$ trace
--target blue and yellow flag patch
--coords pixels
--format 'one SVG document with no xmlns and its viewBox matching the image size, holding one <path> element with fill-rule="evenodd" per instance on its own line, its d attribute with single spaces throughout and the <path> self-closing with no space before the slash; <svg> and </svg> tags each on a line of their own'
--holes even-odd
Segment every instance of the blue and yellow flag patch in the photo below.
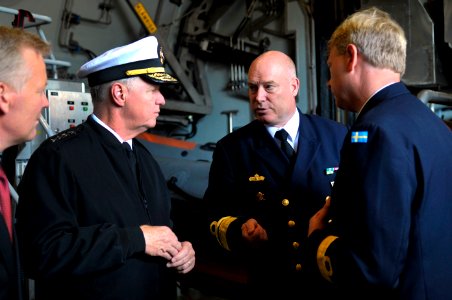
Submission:
<svg viewBox="0 0 452 300">
<path fill-rule="evenodd" d="M 351 134 L 351 143 L 367 143 L 368 139 L 368 131 L 353 131 Z"/>
</svg>

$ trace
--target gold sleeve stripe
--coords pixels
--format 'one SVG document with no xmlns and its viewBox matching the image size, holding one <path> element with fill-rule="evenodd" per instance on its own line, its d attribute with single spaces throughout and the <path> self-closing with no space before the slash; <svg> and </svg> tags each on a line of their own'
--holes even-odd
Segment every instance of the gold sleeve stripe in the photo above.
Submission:
<svg viewBox="0 0 452 300">
<path fill-rule="evenodd" d="M 331 282 L 333 282 L 331 278 L 333 274 L 333 270 L 330 258 L 331 257 L 325 256 L 325 254 L 328 248 L 333 242 L 335 240 L 339 237 L 335 236 L 328 236 L 321 242 L 317 251 L 317 264 L 319 268 L 319 270 L 322 276 L 327 280 Z"/>
<path fill-rule="evenodd" d="M 222 218 L 218 221 L 215 221 L 210 224 L 210 228 L 211 234 L 215 236 L 219 244 L 225 249 L 229 251 L 231 251 L 227 242 L 227 237 L 226 235 L 229 225 L 238 218 L 235 217 L 227 216 Z"/>
</svg>

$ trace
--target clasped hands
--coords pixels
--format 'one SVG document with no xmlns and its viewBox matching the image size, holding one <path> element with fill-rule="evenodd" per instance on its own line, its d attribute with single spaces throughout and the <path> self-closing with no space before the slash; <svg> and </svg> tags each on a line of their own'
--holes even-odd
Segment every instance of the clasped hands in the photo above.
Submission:
<svg viewBox="0 0 452 300">
<path fill-rule="evenodd" d="M 180 242 L 174 232 L 168 226 L 156 226 L 142 225 L 140 227 L 144 235 L 146 246 L 145 253 L 152 256 L 159 256 L 168 260 L 167 267 L 170 268 L 175 268 L 179 273 L 183 274 L 187 273 L 193 269 L 195 265 L 195 252 L 190 242 L 186 241 Z"/>
</svg>

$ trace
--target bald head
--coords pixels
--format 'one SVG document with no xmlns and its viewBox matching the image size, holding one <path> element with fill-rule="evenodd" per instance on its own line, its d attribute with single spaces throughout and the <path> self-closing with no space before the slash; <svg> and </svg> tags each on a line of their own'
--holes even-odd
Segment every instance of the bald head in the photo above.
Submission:
<svg viewBox="0 0 452 300">
<path fill-rule="evenodd" d="M 250 67 L 249 72 L 253 72 L 256 67 L 264 65 L 271 67 L 276 67 L 287 72 L 286 76 L 290 79 L 297 76 L 296 73 L 296 68 L 294 63 L 292 59 L 287 55 L 280 51 L 272 50 L 263 53 L 255 59 L 252 63 Z"/>
<path fill-rule="evenodd" d="M 251 107 L 256 118 L 265 124 L 278 127 L 283 127 L 294 114 L 296 110 L 296 98 L 299 88 L 299 81 L 296 75 L 295 65 L 292 59 L 285 54 L 279 51 L 269 51 L 262 54 L 253 61 L 248 72 L 248 94 L 250 101 Z"/>
</svg>

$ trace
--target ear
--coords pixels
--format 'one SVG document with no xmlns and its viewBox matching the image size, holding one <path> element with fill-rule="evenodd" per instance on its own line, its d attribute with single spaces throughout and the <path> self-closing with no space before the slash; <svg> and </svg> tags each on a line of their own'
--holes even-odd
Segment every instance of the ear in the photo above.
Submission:
<svg viewBox="0 0 452 300">
<path fill-rule="evenodd" d="M 118 82 L 114 82 L 111 86 L 110 91 L 111 91 L 112 99 L 115 104 L 119 106 L 124 106 L 126 102 L 128 91 L 127 87 L 123 84 Z"/>
<path fill-rule="evenodd" d="M 354 70 L 358 62 L 358 56 L 359 52 L 355 44 L 349 44 L 346 46 L 346 50 L 347 58 L 348 58 L 347 65 L 346 67 L 349 72 Z"/>
<path fill-rule="evenodd" d="M 291 81 L 291 88 L 293 96 L 296 97 L 298 93 L 299 89 L 299 87 L 300 83 L 298 78 L 297 77 L 293 77 Z"/>
<path fill-rule="evenodd" d="M 2 82 L 0 82 L 0 112 L 3 114 L 8 112 L 9 111 L 10 97 L 10 89 L 6 83 Z"/>
</svg>

